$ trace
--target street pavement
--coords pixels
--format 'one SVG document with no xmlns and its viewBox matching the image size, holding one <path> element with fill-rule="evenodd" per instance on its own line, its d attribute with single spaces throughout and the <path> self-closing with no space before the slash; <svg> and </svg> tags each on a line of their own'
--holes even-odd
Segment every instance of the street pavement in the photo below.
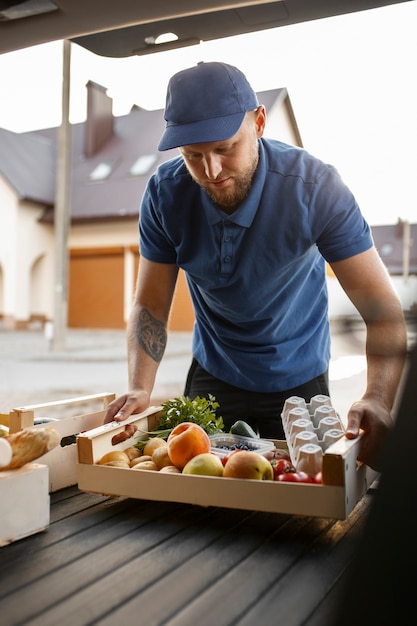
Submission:
<svg viewBox="0 0 417 626">
<path fill-rule="evenodd" d="M 55 351 L 42 329 L 11 331 L 0 328 L 0 413 L 6 414 L 15 408 L 48 403 L 109 392 L 119 395 L 127 391 L 127 365 L 125 331 L 68 329 L 64 345 L 65 349 Z M 364 390 L 366 377 L 366 363 L 364 355 L 364 331 L 360 323 L 347 326 L 339 325 L 332 328 L 332 357 L 330 367 L 330 386 L 333 405 L 343 419 L 351 403 L 360 397 Z M 166 352 L 159 368 L 151 403 L 158 404 L 168 399 L 182 395 L 186 376 L 191 359 L 191 332 L 170 332 Z M 60 407 L 61 417 L 66 408 Z"/>
<path fill-rule="evenodd" d="M 101 330 L 68 329 L 63 349 L 56 351 L 42 330 L 30 330 L 8 331 L 0 328 L 0 413 L 7 413 L 12 409 L 108 392 L 113 392 L 119 395 L 127 391 L 127 359 L 125 331 Z M 169 337 L 165 357 L 160 366 L 152 400 L 155 405 L 162 400 L 182 394 L 184 382 L 191 358 L 191 333 L 172 333 Z"/>
</svg>

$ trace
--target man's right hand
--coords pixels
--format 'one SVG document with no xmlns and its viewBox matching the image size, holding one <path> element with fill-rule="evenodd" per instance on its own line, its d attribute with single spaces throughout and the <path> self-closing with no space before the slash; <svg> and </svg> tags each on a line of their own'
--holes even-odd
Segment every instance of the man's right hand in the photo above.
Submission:
<svg viewBox="0 0 417 626">
<path fill-rule="evenodd" d="M 127 419 L 131 414 L 139 414 L 148 408 L 150 404 L 150 396 L 146 391 L 141 390 L 139 391 L 132 391 L 122 395 L 117 398 L 108 405 L 104 418 L 103 423 L 108 423 L 114 421 L 121 422 Z"/>
</svg>

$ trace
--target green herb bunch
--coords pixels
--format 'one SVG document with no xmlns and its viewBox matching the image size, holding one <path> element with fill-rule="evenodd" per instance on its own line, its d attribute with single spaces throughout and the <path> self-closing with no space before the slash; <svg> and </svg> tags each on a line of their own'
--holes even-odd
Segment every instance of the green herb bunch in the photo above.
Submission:
<svg viewBox="0 0 417 626">
<path fill-rule="evenodd" d="M 205 430 L 208 435 L 218 434 L 224 432 L 224 425 L 222 417 L 216 415 L 216 410 L 220 405 L 210 393 L 208 398 L 196 397 L 192 400 L 187 396 L 170 399 L 161 404 L 162 409 L 158 417 L 157 425 L 153 431 L 145 432 L 149 436 L 156 436 L 167 439 L 171 431 L 179 424 L 185 422 L 189 422 L 197 424 Z M 139 448 L 143 448 L 146 442 L 144 441 L 139 441 L 134 445 Z M 139 434 L 145 434 L 140 429 Z"/>
</svg>

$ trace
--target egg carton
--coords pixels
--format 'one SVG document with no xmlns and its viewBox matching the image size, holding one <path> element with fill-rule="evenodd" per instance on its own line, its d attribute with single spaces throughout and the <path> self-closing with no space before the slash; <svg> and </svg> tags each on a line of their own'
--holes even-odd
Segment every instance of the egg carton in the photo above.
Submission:
<svg viewBox="0 0 417 626">
<path fill-rule="evenodd" d="M 281 414 L 281 418 L 291 460 L 295 468 L 299 471 L 305 471 L 312 476 L 322 469 L 322 457 L 328 447 L 344 435 L 344 428 L 340 417 L 332 405 L 330 397 L 325 395 L 315 395 L 308 404 L 303 397 L 293 396 L 286 400 Z"/>
</svg>

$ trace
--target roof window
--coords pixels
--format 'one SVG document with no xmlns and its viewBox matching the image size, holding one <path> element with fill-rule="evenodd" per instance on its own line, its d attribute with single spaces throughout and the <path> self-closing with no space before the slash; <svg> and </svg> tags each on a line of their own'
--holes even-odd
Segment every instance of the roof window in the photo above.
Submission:
<svg viewBox="0 0 417 626">
<path fill-rule="evenodd" d="M 147 174 L 158 158 L 156 154 L 147 154 L 141 156 L 134 162 L 129 171 L 130 176 L 141 176 Z"/>
<path fill-rule="evenodd" d="M 89 175 L 89 179 L 94 182 L 100 181 L 104 180 L 108 178 L 112 172 L 115 166 L 115 161 L 104 161 L 99 163 Z"/>
</svg>

